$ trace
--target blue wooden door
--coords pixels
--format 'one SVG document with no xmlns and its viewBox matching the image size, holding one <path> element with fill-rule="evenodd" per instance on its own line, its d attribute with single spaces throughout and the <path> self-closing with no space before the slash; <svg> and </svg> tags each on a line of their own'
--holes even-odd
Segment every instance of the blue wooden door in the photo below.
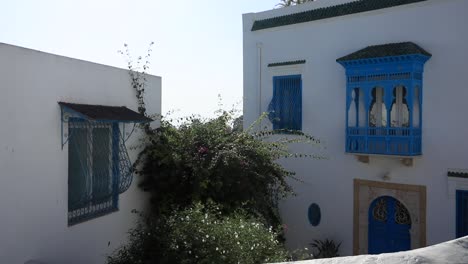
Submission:
<svg viewBox="0 0 468 264">
<path fill-rule="evenodd" d="M 409 213 L 405 206 L 393 197 L 385 196 L 375 199 L 371 204 L 369 210 L 368 244 L 368 250 L 369 254 L 376 254 L 403 251 L 411 249 L 411 243 L 409 230 L 411 227 L 411 221 Z"/>
<path fill-rule="evenodd" d="M 458 238 L 463 237 L 468 235 L 468 191 L 457 190 L 456 195 L 456 237 Z"/>
</svg>

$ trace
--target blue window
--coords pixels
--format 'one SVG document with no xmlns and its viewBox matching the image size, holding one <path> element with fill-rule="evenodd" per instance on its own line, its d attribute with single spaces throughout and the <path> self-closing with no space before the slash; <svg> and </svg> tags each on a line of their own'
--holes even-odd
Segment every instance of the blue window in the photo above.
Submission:
<svg viewBox="0 0 468 264">
<path fill-rule="evenodd" d="M 122 106 L 111 106 L 82 104 L 63 102 L 58 102 L 61 108 L 61 136 L 62 150 L 68 142 L 68 225 L 72 225 L 92 219 L 118 210 L 118 199 L 120 194 L 128 190 L 131 185 L 133 177 L 133 168 L 124 142 L 129 138 L 134 129 L 128 137 L 124 138 L 125 124 L 133 122 L 134 126 L 138 123 L 147 123 L 153 120 L 141 114 Z M 65 132 L 64 123 L 68 123 L 68 132 Z"/>
<path fill-rule="evenodd" d="M 289 76 L 277 76 L 273 78 L 273 98 L 269 107 L 269 117 L 273 124 L 273 130 L 302 130 L 302 84 L 301 75 L 291 75 Z"/>
<path fill-rule="evenodd" d="M 468 191 L 464 191 L 458 190 L 456 192 L 456 236 L 457 238 L 461 237 L 466 236 L 468 235 Z"/>
<path fill-rule="evenodd" d="M 367 47 L 337 60 L 346 70 L 346 143 L 345 150 L 349 153 L 408 156 L 417 156 L 422 155 L 422 98 L 424 65 L 431 55 L 416 44 L 409 42 L 394 43 Z"/>
<path fill-rule="evenodd" d="M 69 154 L 68 185 L 68 223 L 71 225 L 91 219 L 117 210 L 119 189 L 118 182 L 119 172 L 118 168 L 119 164 L 119 126 L 115 123 L 107 123 L 91 122 L 81 119 L 69 120 L 69 146 L 68 150 Z"/>
</svg>

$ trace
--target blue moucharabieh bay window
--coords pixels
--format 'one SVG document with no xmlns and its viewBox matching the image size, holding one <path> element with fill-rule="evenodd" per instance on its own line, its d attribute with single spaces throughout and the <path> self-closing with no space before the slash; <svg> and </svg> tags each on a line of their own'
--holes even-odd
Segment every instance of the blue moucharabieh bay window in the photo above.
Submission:
<svg viewBox="0 0 468 264">
<path fill-rule="evenodd" d="M 286 131 L 291 130 L 302 130 L 302 84 L 301 75 L 289 75 L 287 76 L 277 76 L 273 77 L 273 97 L 268 109 L 269 113 L 269 118 L 273 125 L 273 129 Z"/>
<path fill-rule="evenodd" d="M 346 152 L 361 154 L 374 154 L 404 156 L 415 156 L 422 155 L 422 111 L 423 77 L 424 64 L 432 55 L 417 45 L 411 42 L 387 44 L 368 47 L 336 60 L 346 69 Z"/>
<path fill-rule="evenodd" d="M 124 192 L 130 187 L 133 176 L 132 164 L 130 160 L 125 146 L 124 129 L 124 123 L 133 123 L 150 122 L 150 119 L 125 107 L 77 104 L 59 102 L 62 113 L 62 146 L 68 143 L 68 224 L 72 225 L 92 219 L 118 210 L 118 200 L 119 194 Z M 64 123 L 68 123 L 68 131 L 64 132 Z M 119 128 L 122 123 L 122 130 Z"/>
</svg>

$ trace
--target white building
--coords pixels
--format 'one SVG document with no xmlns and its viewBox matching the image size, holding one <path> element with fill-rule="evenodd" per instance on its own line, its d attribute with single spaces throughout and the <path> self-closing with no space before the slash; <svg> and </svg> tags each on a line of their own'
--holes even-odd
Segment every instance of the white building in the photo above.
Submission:
<svg viewBox="0 0 468 264">
<path fill-rule="evenodd" d="M 126 152 L 126 148 L 135 144 L 139 137 L 138 133 L 130 134 L 134 122 L 144 122 L 149 121 L 137 113 L 137 103 L 127 70 L 69 58 L 0 43 L 0 78 L 1 82 L 0 113 L 1 126 L 0 137 L 0 263 L 24 263 L 31 260 L 47 263 L 91 264 L 96 263 L 105 263 L 106 256 L 127 240 L 127 231 L 135 225 L 136 215 L 131 213 L 132 209 L 144 209 L 145 195 L 138 188 L 135 180 L 131 183 L 130 161 L 134 161 L 137 154 L 136 150 Z M 149 113 L 159 114 L 161 109 L 161 77 L 148 76 L 146 102 Z M 124 145 L 123 138 L 128 139 Z"/>
<path fill-rule="evenodd" d="M 319 0 L 310 3 L 258 13 L 251 13 L 243 15 L 244 83 L 244 123 L 247 127 L 264 112 L 270 111 L 269 126 L 276 129 L 300 130 L 321 139 L 327 148 L 328 160 L 290 159 L 281 161 L 303 181 L 290 181 L 297 195 L 282 202 L 280 207 L 283 219 L 287 227 L 286 237 L 288 246 L 293 249 L 306 246 L 315 239 L 331 239 L 342 243 L 341 255 L 388 252 L 417 248 L 468 235 L 468 153 L 466 105 L 468 76 L 468 30 L 468 0 Z M 311 149 L 306 146 L 296 146 L 293 151 L 307 153 Z"/>
</svg>

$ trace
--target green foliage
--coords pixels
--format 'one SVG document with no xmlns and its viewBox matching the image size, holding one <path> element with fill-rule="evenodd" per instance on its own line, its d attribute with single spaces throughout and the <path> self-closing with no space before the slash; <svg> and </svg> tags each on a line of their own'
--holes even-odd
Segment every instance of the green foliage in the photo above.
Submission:
<svg viewBox="0 0 468 264">
<path fill-rule="evenodd" d="M 287 253 L 282 246 L 276 239 L 277 235 L 271 228 L 266 228 L 262 223 L 241 210 L 235 212 L 225 216 L 215 204 L 204 206 L 200 203 L 181 211 L 175 211 L 167 217 L 161 219 L 147 218 L 145 223 L 141 223 L 134 229 L 130 233 L 131 242 L 114 253 L 115 254 L 107 259 L 109 264 L 179 263 L 183 264 L 198 263 L 202 264 L 221 263 L 244 263 L 251 264 L 283 261 L 287 260 Z"/>
<path fill-rule="evenodd" d="M 194 258 L 199 263 L 262 263 L 286 260 L 286 252 L 276 239 L 277 234 L 273 232 L 271 228 L 267 229 L 261 222 L 249 216 L 244 212 L 238 211 L 230 216 L 222 216 L 222 213 L 215 205 L 207 208 L 198 203 L 195 207 L 174 214 L 169 221 L 173 231 L 171 235 L 171 250 L 176 250 L 181 258 L 180 263 L 193 263 Z"/>
<path fill-rule="evenodd" d="M 314 254 L 314 258 L 328 258 L 337 257 L 339 256 L 338 252 L 341 245 L 341 242 L 337 244 L 332 240 L 325 239 L 327 240 L 314 240 L 313 244 L 312 242 L 311 244 L 312 248 L 316 249 L 319 252 L 316 254 Z"/>
<path fill-rule="evenodd" d="M 135 90 L 135 95 L 137 100 L 138 108 L 138 112 L 143 115 L 148 116 L 150 115 L 147 112 L 144 97 L 147 84 L 147 72 L 150 67 L 150 58 L 154 42 L 151 42 L 148 47 L 145 57 L 140 56 L 135 60 L 130 53 L 129 46 L 126 44 L 124 44 L 124 50 L 119 50 L 118 53 L 126 58 L 127 66 L 129 73 L 131 83 L 131 87 Z M 144 123 L 139 125 L 146 133 L 150 133 L 151 129 L 148 123 Z M 158 116 L 149 116 L 151 117 L 155 118 Z"/>
<path fill-rule="evenodd" d="M 298 132 L 294 135 L 279 136 L 272 140 L 268 140 L 275 136 L 273 131 L 259 131 L 253 134 L 251 130 L 241 131 L 231 128 L 234 118 L 230 112 L 224 112 L 215 118 L 205 120 L 195 117 L 191 117 L 179 119 L 180 125 L 176 126 L 171 123 L 175 120 L 162 120 L 160 127 L 147 136 L 145 147 L 136 163 L 137 173 L 141 175 L 143 180 L 140 185 L 144 190 L 151 192 L 152 211 L 157 215 L 170 211 L 175 207 L 184 208 L 194 202 L 214 202 L 222 206 L 223 211 L 230 212 L 240 208 L 245 210 L 253 216 L 263 218 L 269 226 L 279 226 L 280 222 L 277 205 L 277 200 L 293 193 L 285 178 L 295 175 L 285 169 L 275 161 L 281 157 L 308 156 L 301 154 L 291 154 L 288 150 L 288 144 L 300 142 L 316 142 L 315 139 Z"/>
<path fill-rule="evenodd" d="M 298 261 L 314 259 L 314 258 L 313 254 L 310 253 L 308 248 L 305 248 L 301 249 L 297 249 L 289 253 L 289 261 Z"/>
<path fill-rule="evenodd" d="M 314 0 L 282 0 L 275 6 L 281 7 L 285 7 L 295 5 L 302 4 L 307 2 L 316 1 Z"/>
<path fill-rule="evenodd" d="M 134 211 L 134 213 L 138 213 L 140 217 L 137 223 L 137 225 L 128 232 L 129 241 L 124 245 L 119 248 L 111 255 L 107 257 L 107 264 L 140 264 L 159 263 L 158 260 L 162 259 L 167 251 L 165 243 L 168 239 L 164 234 L 166 218 L 153 218 Z"/>
<path fill-rule="evenodd" d="M 254 216 L 263 218 L 270 226 L 279 226 L 280 222 L 277 205 L 277 200 L 293 193 L 285 179 L 295 174 L 286 170 L 275 161 L 281 157 L 303 157 L 322 158 L 317 155 L 291 154 L 288 149 L 288 145 L 296 143 L 318 143 L 314 138 L 294 130 L 286 136 L 275 136 L 276 132 L 258 128 L 267 115 L 265 114 L 245 132 L 242 128 L 242 118 L 236 116 L 234 111 L 219 111 L 217 118 L 205 119 L 193 116 L 176 120 L 162 119 L 159 128 L 153 129 L 148 125 L 144 126 L 145 138 L 142 143 L 143 150 L 135 163 L 136 172 L 142 176 L 141 188 L 151 193 L 152 213 L 158 215 L 169 212 L 176 208 L 184 208 L 194 202 L 214 202 L 220 204 L 226 213 L 241 208 Z M 144 95 L 146 84 L 146 72 L 149 68 L 149 60 L 152 42 L 144 59 L 138 56 L 135 67 L 127 45 L 120 54 L 126 56 L 132 87 L 135 91 L 140 113 L 147 115 Z"/>
<path fill-rule="evenodd" d="M 107 259 L 109 264 L 188 263 L 257 263 L 286 260 L 286 252 L 277 240 L 281 235 L 275 230 L 281 223 L 277 204 L 278 200 L 293 193 L 287 181 L 287 177 L 293 177 L 294 173 L 286 170 L 276 160 L 283 158 L 298 157 L 323 158 L 319 155 L 290 153 L 289 146 L 296 143 L 319 144 L 314 138 L 299 131 L 272 131 L 260 128 L 268 114 L 264 114 L 245 131 L 242 125 L 242 117 L 237 117 L 234 111 L 219 111 L 217 118 L 205 119 L 194 116 L 175 119 L 161 118 L 158 129 L 153 129 L 148 125 L 140 126 L 145 133 L 140 146 L 143 149 L 134 165 L 136 173 L 141 176 L 140 188 L 151 193 L 151 210 L 130 232 L 130 241 Z M 146 71 L 149 66 L 148 58 L 151 50 L 151 44 L 142 71 L 138 71 L 142 58 L 138 58 L 137 67 L 133 67 L 132 60 L 127 47 L 121 55 L 126 55 L 133 89 L 135 89 L 139 112 L 147 116 L 144 98 L 144 90 L 146 86 Z"/>
</svg>

